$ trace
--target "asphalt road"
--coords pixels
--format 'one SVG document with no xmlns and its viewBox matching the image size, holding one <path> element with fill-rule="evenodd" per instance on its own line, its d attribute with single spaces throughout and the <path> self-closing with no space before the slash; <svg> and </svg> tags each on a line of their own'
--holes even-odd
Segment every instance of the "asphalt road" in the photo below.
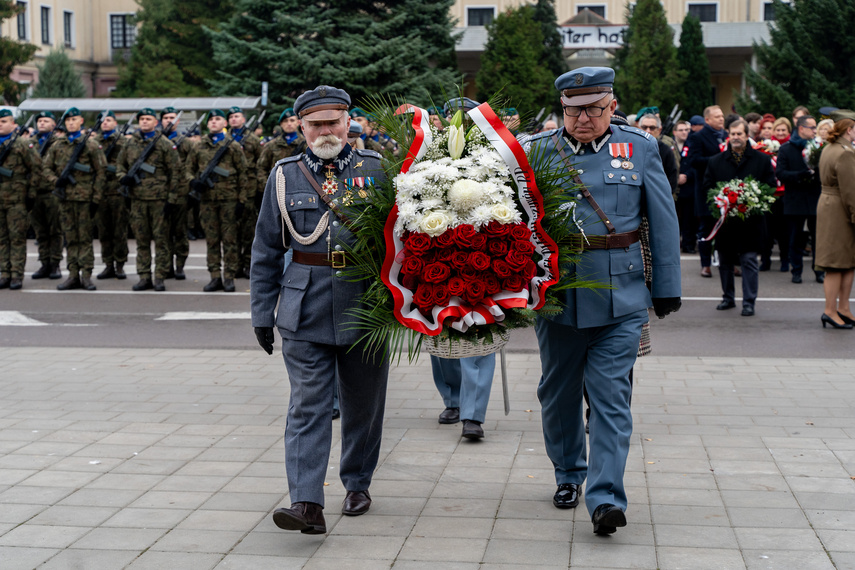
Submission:
<svg viewBox="0 0 855 570">
<path fill-rule="evenodd" d="M 97 281 L 98 291 L 59 292 L 55 288 L 59 281 L 33 280 L 29 277 L 38 266 L 35 246 L 32 240 L 28 243 L 28 259 L 24 289 L 20 291 L 0 290 L 0 346 L 33 346 L 257 349 L 249 318 L 249 281 L 239 278 L 236 293 L 202 293 L 202 286 L 208 282 L 204 241 L 192 241 L 186 281 L 167 280 L 167 292 L 132 292 L 130 288 L 135 282 L 133 240 L 128 279 Z M 683 255 L 683 307 L 679 312 L 662 320 L 653 317 L 651 331 L 654 354 L 662 356 L 715 356 L 793 358 L 851 358 L 855 353 L 855 331 L 823 329 L 819 323 L 823 307 L 823 288 L 806 273 L 803 285 L 791 284 L 789 273 L 779 273 L 779 262 L 773 262 L 772 271 L 761 273 L 757 314 L 753 317 L 741 317 L 739 310 L 715 311 L 721 292 L 716 269 L 712 280 L 700 277 L 697 256 Z M 515 331 L 508 349 L 512 351 L 537 351 L 533 330 Z M 96 264 L 95 274 L 104 267 Z"/>
</svg>

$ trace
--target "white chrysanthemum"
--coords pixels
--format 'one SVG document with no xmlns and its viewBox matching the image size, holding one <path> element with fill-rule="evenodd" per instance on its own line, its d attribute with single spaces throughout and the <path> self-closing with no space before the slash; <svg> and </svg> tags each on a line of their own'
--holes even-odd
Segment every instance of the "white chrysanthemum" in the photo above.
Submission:
<svg viewBox="0 0 855 570">
<path fill-rule="evenodd" d="M 470 211 L 467 216 L 463 219 L 463 223 L 473 225 L 477 230 L 482 226 L 487 224 L 493 219 L 491 211 L 491 206 L 487 205 L 479 205 Z"/>
<path fill-rule="evenodd" d="M 457 181 L 453 184 L 448 192 L 448 201 L 451 207 L 459 212 L 465 212 L 483 203 L 485 196 L 482 184 L 468 179 L 462 179 Z"/>
<path fill-rule="evenodd" d="M 441 198 L 437 197 L 438 198 L 428 198 L 421 200 L 421 204 L 422 209 L 427 210 L 431 210 L 440 208 L 445 205 L 445 201 Z"/>
<path fill-rule="evenodd" d="M 445 232 L 448 228 L 452 220 L 448 212 L 443 210 L 435 210 L 433 211 L 426 211 L 419 223 L 419 230 L 433 237 L 435 237 Z"/>
<path fill-rule="evenodd" d="M 398 215 L 399 219 L 408 222 L 414 219 L 419 211 L 419 207 L 417 203 L 413 201 L 406 200 L 406 201 L 398 201 Z"/>
</svg>

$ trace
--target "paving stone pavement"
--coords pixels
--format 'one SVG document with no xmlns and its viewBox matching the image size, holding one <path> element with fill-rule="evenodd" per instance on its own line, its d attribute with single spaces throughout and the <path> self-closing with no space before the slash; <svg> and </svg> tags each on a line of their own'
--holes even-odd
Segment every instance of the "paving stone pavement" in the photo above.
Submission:
<svg viewBox="0 0 855 570">
<path fill-rule="evenodd" d="M 310 536 L 281 531 L 271 523 L 271 509 L 288 504 L 282 438 L 289 387 L 282 360 L 256 351 L 132 349 L 0 348 L 0 567 L 4 569 L 300 569 L 490 570 L 630 568 L 651 569 L 854 569 L 855 558 L 855 360 L 808 360 L 648 357 L 638 360 L 633 401 L 635 427 L 627 472 L 629 526 L 608 537 L 596 537 L 583 507 L 565 512 L 550 505 L 555 482 L 544 450 L 535 388 L 540 374 L 537 354 L 508 354 L 511 412 L 504 417 L 497 370 L 483 443 L 460 441 L 460 426 L 440 426 L 435 419 L 442 406 L 432 381 L 428 359 L 392 368 L 381 459 L 371 490 L 375 503 L 364 517 L 343 517 L 336 512 L 344 493 L 337 475 L 338 437 L 330 463 L 327 495 L 328 535 Z"/>
</svg>

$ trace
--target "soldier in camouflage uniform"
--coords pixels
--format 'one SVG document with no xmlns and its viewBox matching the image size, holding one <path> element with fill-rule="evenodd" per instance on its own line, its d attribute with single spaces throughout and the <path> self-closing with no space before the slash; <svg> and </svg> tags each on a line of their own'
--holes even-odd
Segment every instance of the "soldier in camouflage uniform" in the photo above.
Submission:
<svg viewBox="0 0 855 570">
<path fill-rule="evenodd" d="M 287 108 L 279 115 L 279 123 L 281 130 L 281 134 L 263 145 L 256 169 L 258 184 L 258 190 L 255 201 L 256 206 L 260 207 L 265 186 L 273 166 L 281 159 L 303 152 L 307 149 L 305 138 L 298 132 L 299 120 L 294 112 L 293 108 Z"/>
<path fill-rule="evenodd" d="M 180 168 L 180 175 L 178 179 L 178 203 L 167 221 L 167 229 L 170 263 L 166 278 L 174 278 L 181 281 L 186 278 L 184 267 L 189 254 L 187 186 L 184 168 L 188 155 L 194 143 L 189 137 L 179 135 L 176 128 L 168 136 L 173 148 L 179 154 Z M 171 124 L 178 124 L 178 113 L 173 107 L 167 107 L 162 110 L 160 115 L 162 127 L 166 128 Z"/>
<path fill-rule="evenodd" d="M 49 278 L 54 279 L 61 279 L 60 265 L 62 260 L 63 236 L 59 216 L 59 201 L 52 193 L 53 188 L 40 176 L 42 182 L 36 189 L 35 203 L 30 213 L 30 221 L 34 229 L 38 243 L 39 259 L 41 266 L 32 276 L 33 279 Z M 38 153 L 43 160 L 52 144 L 57 140 L 54 130 L 56 126 L 56 119 L 50 111 L 39 112 L 36 122 L 37 128 Z"/>
<path fill-rule="evenodd" d="M 238 107 L 231 107 L 227 113 L 227 120 L 234 139 L 239 143 L 243 151 L 247 162 L 248 172 L 246 178 L 248 186 L 246 207 L 242 215 L 238 220 L 239 252 L 239 264 L 235 277 L 248 278 L 251 258 L 251 251 L 258 215 L 255 196 L 257 188 L 263 189 L 263 185 L 259 185 L 254 175 L 262 149 L 261 143 L 258 137 L 253 133 L 246 132 L 242 135 L 236 133 L 246 124 L 246 117 Z M 266 178 L 262 184 L 266 184 Z"/>
<path fill-rule="evenodd" d="M 249 187 L 247 179 L 250 174 L 245 156 L 238 143 L 225 136 L 226 117 L 222 110 L 215 109 L 210 112 L 206 123 L 210 133 L 192 148 L 188 156 L 185 172 L 190 181 L 191 195 L 199 196 L 201 202 L 200 215 L 207 242 L 207 263 L 212 280 L 202 288 L 206 292 L 221 290 L 235 292 L 234 277 L 239 266 L 237 223 L 244 211 Z M 211 187 L 199 178 L 222 146 L 229 145 L 223 155 L 210 179 L 215 184 Z"/>
<path fill-rule="evenodd" d="M 94 266 L 94 252 L 92 242 L 92 223 L 103 193 L 104 177 L 106 166 L 104 156 L 97 143 L 90 136 L 73 172 L 76 185 L 68 179 L 62 179 L 61 175 L 78 144 L 85 135 L 81 131 L 84 121 L 79 110 L 73 107 L 66 111 L 64 125 L 68 136 L 56 141 L 51 147 L 43 163 L 43 173 L 47 183 L 53 186 L 58 194 L 64 190 L 65 197 L 60 199 L 60 220 L 66 243 L 69 277 L 56 288 L 66 290 L 81 288 L 88 290 L 97 289 L 90 279 Z"/>
<path fill-rule="evenodd" d="M 8 109 L 1 109 L 0 114 L 0 154 L 6 152 L 7 147 L 11 147 L 0 167 L 0 289 L 9 288 L 15 290 L 22 288 L 24 267 L 26 260 L 26 234 L 28 226 L 27 210 L 34 202 L 36 191 L 41 182 L 41 160 L 31 141 L 22 137 L 15 138 L 14 132 L 17 127 L 14 117 Z"/>
<path fill-rule="evenodd" d="M 96 140 L 105 155 L 106 167 L 104 194 L 100 203 L 97 220 L 102 259 L 106 266 L 104 270 L 97 275 L 97 280 L 110 278 L 127 279 L 123 268 L 128 258 L 128 236 L 129 214 L 125 199 L 120 193 L 120 186 L 116 171 L 117 160 L 126 140 L 117 129 L 117 123 L 114 112 L 108 110 L 99 116 L 102 120 L 101 133 Z"/>
<path fill-rule="evenodd" d="M 167 273 L 169 264 L 169 252 L 166 219 L 173 215 L 181 199 L 178 191 L 181 173 L 180 160 L 171 143 L 156 132 L 158 121 L 155 112 L 150 108 L 143 108 L 138 114 L 139 130 L 126 142 L 117 161 L 117 174 L 122 185 L 131 189 L 131 222 L 137 243 L 137 271 L 140 281 L 131 288 L 136 292 L 153 288 L 157 291 L 165 291 L 164 279 Z M 131 172 L 132 167 L 150 144 L 155 145 L 136 175 Z M 152 283 L 151 272 L 152 257 L 150 247 L 152 239 L 155 244 L 155 279 Z"/>
</svg>

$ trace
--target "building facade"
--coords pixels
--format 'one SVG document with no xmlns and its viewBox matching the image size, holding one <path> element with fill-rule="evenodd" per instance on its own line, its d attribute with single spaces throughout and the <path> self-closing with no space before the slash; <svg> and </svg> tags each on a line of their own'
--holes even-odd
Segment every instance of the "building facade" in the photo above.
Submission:
<svg viewBox="0 0 855 570">
<path fill-rule="evenodd" d="M 65 49 L 80 74 L 89 97 L 107 96 L 115 86 L 118 78 L 118 61 L 129 56 L 136 34 L 132 19 L 138 7 L 134 0 L 17 0 L 17 4 L 26 8 L 19 15 L 3 22 L 0 32 L 5 37 L 28 42 L 39 47 L 33 60 L 16 68 L 12 75 L 12 79 L 35 87 L 39 79 L 38 66 L 52 49 Z"/>
<path fill-rule="evenodd" d="M 768 26 L 774 19 L 773 3 L 768 0 L 662 0 L 666 16 L 675 33 L 674 42 L 678 45 L 682 21 L 688 12 L 701 19 L 705 44 L 710 65 L 710 81 L 714 90 L 715 100 L 727 113 L 734 103 L 734 91 L 745 90 L 744 69 L 746 65 L 756 66 L 753 50 L 753 42 L 770 41 Z M 626 27 L 628 3 L 624 0 L 555 0 L 557 19 L 565 39 L 564 52 L 571 67 L 586 65 L 610 65 L 614 52 L 623 43 L 620 30 Z M 461 36 L 457 51 L 460 69 L 466 76 L 468 94 L 473 95 L 477 91 L 475 76 L 480 65 L 480 57 L 487 39 L 486 26 L 502 11 L 524 4 L 525 0 L 457 0 L 452 9 L 452 15 L 457 21 L 457 31 Z"/>
</svg>

